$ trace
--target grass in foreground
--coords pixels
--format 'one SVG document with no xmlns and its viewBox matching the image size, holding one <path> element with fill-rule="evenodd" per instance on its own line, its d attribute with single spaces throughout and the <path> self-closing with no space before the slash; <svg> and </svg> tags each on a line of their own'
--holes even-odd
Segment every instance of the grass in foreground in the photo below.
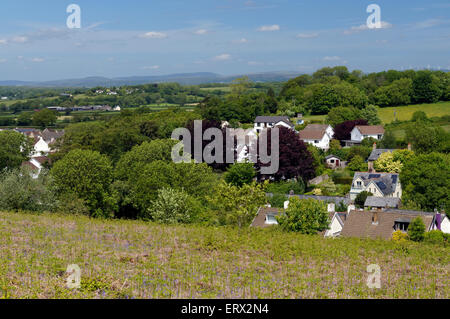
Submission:
<svg viewBox="0 0 450 319">
<path fill-rule="evenodd" d="M 450 298 L 449 273 L 449 248 L 410 243 L 354 239 L 325 239 L 321 237 L 282 233 L 276 230 L 234 229 L 192 226 L 166 226 L 134 221 L 103 221 L 80 217 L 44 214 L 39 216 L 24 214 L 0 213 L 0 293 L 10 298 Z M 66 269 L 69 264 L 78 264 L 81 269 L 81 290 L 66 289 Z M 368 274 L 365 270 L 369 264 L 378 264 L 381 268 L 381 289 L 369 289 L 366 284 Z"/>
</svg>

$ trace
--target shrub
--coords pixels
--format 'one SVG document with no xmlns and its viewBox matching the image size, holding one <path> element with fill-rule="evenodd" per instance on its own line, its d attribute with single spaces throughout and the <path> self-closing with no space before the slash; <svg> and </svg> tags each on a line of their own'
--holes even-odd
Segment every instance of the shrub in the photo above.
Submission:
<svg viewBox="0 0 450 319">
<path fill-rule="evenodd" d="M 411 240 L 418 242 L 423 241 L 425 236 L 425 225 L 423 221 L 420 217 L 417 217 L 413 219 L 408 228 L 408 234 Z"/>
<path fill-rule="evenodd" d="M 284 208 L 284 202 L 288 200 L 288 199 L 287 195 L 283 194 L 273 194 L 273 195 L 269 200 L 271 207 L 282 208 Z"/>
<path fill-rule="evenodd" d="M 53 195 L 54 193 L 49 189 L 51 184 L 51 179 L 43 173 L 36 180 L 32 176 L 32 172 L 26 168 L 23 168 L 5 172 L 0 177 L 0 209 L 15 211 L 21 210 L 41 212 L 44 211 L 53 211 L 56 204 L 56 200 Z"/>
<path fill-rule="evenodd" d="M 445 241 L 445 237 L 443 232 L 439 230 L 435 230 L 425 233 L 424 238 L 424 242 L 435 244 L 443 244 Z"/>
<path fill-rule="evenodd" d="M 177 190 L 169 188 L 163 188 L 158 191 L 158 196 L 152 203 L 152 207 L 148 208 L 149 215 L 153 220 L 160 223 L 167 224 L 189 223 L 193 218 L 196 212 L 196 206 L 195 202 L 187 193 L 182 190 Z"/>
<path fill-rule="evenodd" d="M 394 232 L 392 236 L 392 240 L 398 242 L 404 242 L 408 240 L 408 235 L 405 233 L 399 230 L 398 230 Z"/>
<path fill-rule="evenodd" d="M 296 195 L 303 194 L 305 191 L 305 187 L 304 183 L 302 179 L 297 180 L 299 181 L 283 181 L 269 184 L 266 188 L 266 192 L 276 194 L 288 194 L 292 190 Z"/>
<path fill-rule="evenodd" d="M 311 199 L 301 200 L 295 197 L 290 199 L 289 206 L 284 215 L 279 216 L 277 219 L 282 229 L 286 231 L 298 232 L 304 234 L 316 234 L 324 230 L 328 229 L 329 223 L 329 218 L 327 210 L 327 203 Z"/>
<path fill-rule="evenodd" d="M 108 157 L 95 151 L 77 149 L 70 152 L 55 164 L 51 170 L 51 174 L 54 178 L 56 189 L 61 195 L 62 201 L 69 194 L 73 194 L 85 201 L 87 208 L 88 206 L 92 217 L 108 217 L 115 208 L 115 201 L 110 194 L 110 188 L 113 178 L 113 172 L 111 162 Z"/>
<path fill-rule="evenodd" d="M 257 175 L 256 171 L 252 163 L 236 163 L 229 167 L 225 174 L 225 178 L 226 182 L 231 184 L 235 186 L 241 186 L 244 184 L 250 184 Z"/>
</svg>

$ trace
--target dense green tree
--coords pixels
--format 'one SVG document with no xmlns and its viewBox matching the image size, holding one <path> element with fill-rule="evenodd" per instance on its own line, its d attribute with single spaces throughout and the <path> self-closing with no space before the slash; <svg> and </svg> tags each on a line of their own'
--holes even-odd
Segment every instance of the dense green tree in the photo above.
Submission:
<svg viewBox="0 0 450 319">
<path fill-rule="evenodd" d="M 368 167 L 366 162 L 364 160 L 360 155 L 355 155 L 348 164 L 348 168 L 351 170 L 356 172 L 367 171 Z"/>
<path fill-rule="evenodd" d="M 378 107 L 374 105 L 367 105 L 365 108 L 360 111 L 360 118 L 363 119 L 367 120 L 369 125 L 377 125 L 381 124 L 381 120 L 378 115 Z"/>
<path fill-rule="evenodd" d="M 432 211 L 436 208 L 440 210 L 443 206 L 448 212 L 450 208 L 450 159 L 449 154 L 431 153 L 429 154 L 419 154 L 406 161 L 400 175 L 403 191 L 403 199 L 406 201 L 410 200 L 416 203 L 423 209 L 428 211 Z"/>
<path fill-rule="evenodd" d="M 94 151 L 78 149 L 71 151 L 55 164 L 51 170 L 51 174 L 53 177 L 57 191 L 62 201 L 67 194 L 72 194 L 85 201 L 90 210 L 91 216 L 98 217 L 104 217 L 111 216 L 116 207 L 115 199 L 110 193 L 110 186 L 113 180 L 113 171 L 111 163 L 107 156 Z"/>
<path fill-rule="evenodd" d="M 30 140 L 26 136 L 14 131 L 8 131 L 0 131 L 0 171 L 6 168 L 11 169 L 18 168 L 23 162 L 28 160 L 32 150 L 32 145 Z"/>
<path fill-rule="evenodd" d="M 438 78 L 434 76 L 432 72 L 426 71 L 419 71 L 413 81 L 412 87 L 414 100 L 417 103 L 434 103 L 438 101 L 442 95 L 442 91 L 439 86 L 439 82 Z"/>
<path fill-rule="evenodd" d="M 225 174 L 225 181 L 235 186 L 241 187 L 244 184 L 250 184 L 256 176 L 257 174 L 255 169 L 253 163 L 235 163 L 234 165 L 230 166 Z"/>
<path fill-rule="evenodd" d="M 435 151 L 441 151 L 443 152 L 448 151 L 450 138 L 449 138 L 450 134 L 445 131 L 442 127 L 429 124 L 420 121 L 409 124 L 406 130 L 406 141 L 412 144 L 413 150 L 419 153 L 427 153 Z"/>
<path fill-rule="evenodd" d="M 312 199 L 301 200 L 293 196 L 290 200 L 289 205 L 285 213 L 277 217 L 278 222 L 281 228 L 286 231 L 297 232 L 304 234 L 313 235 L 328 229 L 330 221 L 328 215 L 326 203 Z"/>
<path fill-rule="evenodd" d="M 339 106 L 332 109 L 329 112 L 326 119 L 327 123 L 334 127 L 339 124 L 348 121 L 356 120 L 362 118 L 360 115 L 360 110 L 354 107 L 343 107 Z"/>
<path fill-rule="evenodd" d="M 44 128 L 49 126 L 53 126 L 56 122 L 57 118 L 56 114 L 52 110 L 46 109 L 44 109 L 37 112 L 35 112 L 32 118 L 32 122 L 34 126 L 38 126 Z"/>
</svg>

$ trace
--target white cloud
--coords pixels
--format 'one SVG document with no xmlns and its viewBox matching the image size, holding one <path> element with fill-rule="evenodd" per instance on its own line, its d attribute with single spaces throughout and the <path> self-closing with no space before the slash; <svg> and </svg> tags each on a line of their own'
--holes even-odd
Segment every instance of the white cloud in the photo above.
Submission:
<svg viewBox="0 0 450 319">
<path fill-rule="evenodd" d="M 149 38 L 160 39 L 167 38 L 167 34 L 161 32 L 151 31 L 152 32 L 148 32 L 140 36 L 143 38 Z"/>
<path fill-rule="evenodd" d="M 226 61 L 231 59 L 231 55 L 229 54 L 222 54 L 220 55 L 219 55 L 213 58 L 213 60 L 218 61 Z"/>
<path fill-rule="evenodd" d="M 430 28 L 444 24 L 448 23 L 450 20 L 433 19 L 427 19 L 429 20 L 422 21 L 415 24 L 415 28 L 420 29 Z"/>
<path fill-rule="evenodd" d="M 280 30 L 280 26 L 278 25 L 268 25 L 264 26 L 260 26 L 262 27 L 258 28 L 258 31 L 265 32 L 278 31 Z"/>
<path fill-rule="evenodd" d="M 234 40 L 233 43 L 241 44 L 248 43 L 248 40 L 245 38 L 240 38 L 242 39 Z"/>
<path fill-rule="evenodd" d="M 297 36 L 297 38 L 304 39 L 313 38 L 317 38 L 319 35 L 320 34 L 316 32 L 313 32 L 309 33 L 299 33 Z"/>
<path fill-rule="evenodd" d="M 325 61 L 338 61 L 342 59 L 338 56 L 327 56 L 322 59 Z"/>
<path fill-rule="evenodd" d="M 18 43 L 24 43 L 28 41 L 28 37 L 24 36 L 15 36 L 17 37 L 13 37 L 12 40 L 13 42 Z"/>
<path fill-rule="evenodd" d="M 4 63 L 7 62 L 7 59 L 1 58 L 0 59 L 0 63 Z"/>
<path fill-rule="evenodd" d="M 160 66 L 158 65 L 155 65 L 151 66 L 145 66 L 141 69 L 146 70 L 156 70 L 160 68 Z"/>
<path fill-rule="evenodd" d="M 37 63 L 41 63 L 45 61 L 45 59 L 41 58 L 32 58 L 31 61 Z"/>
<path fill-rule="evenodd" d="M 360 32 L 368 30 L 375 30 L 392 28 L 394 26 L 390 23 L 385 21 L 381 21 L 381 28 L 378 28 L 370 29 L 367 24 L 363 24 L 359 26 L 354 26 L 352 27 L 348 30 L 344 31 L 344 34 L 351 34 Z"/>
<path fill-rule="evenodd" d="M 204 35 L 208 33 L 208 30 L 204 29 L 200 29 L 194 32 L 194 33 L 198 35 Z"/>
<path fill-rule="evenodd" d="M 265 63 L 254 61 L 250 61 L 249 60 L 248 65 L 253 66 L 257 66 L 262 65 Z"/>
<path fill-rule="evenodd" d="M 7 40 L 5 39 L 0 39 L 0 45 L 3 45 L 1 44 L 6 45 L 7 44 Z"/>
</svg>

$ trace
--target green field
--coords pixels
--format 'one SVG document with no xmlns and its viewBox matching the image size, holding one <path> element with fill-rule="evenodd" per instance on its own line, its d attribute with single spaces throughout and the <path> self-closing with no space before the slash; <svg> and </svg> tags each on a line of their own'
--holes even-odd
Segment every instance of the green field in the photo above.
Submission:
<svg viewBox="0 0 450 319">
<path fill-rule="evenodd" d="M 106 221 L 66 215 L 32 215 L 17 213 L 0 213 L 0 297 L 15 298 L 441 298 L 448 299 L 450 295 L 450 248 L 413 243 L 396 243 L 391 241 L 352 239 L 325 239 L 319 236 L 306 236 L 274 230 L 217 228 L 194 226 L 165 226 L 136 221 Z M 76 291 L 66 288 L 66 269 L 69 264 L 77 264 L 81 270 L 81 288 Z M 371 264 L 378 264 L 381 268 L 381 289 L 371 289 L 367 287 L 367 267 Z"/>
<path fill-rule="evenodd" d="M 408 106 L 396 107 L 380 108 L 379 116 L 383 123 L 388 124 L 394 121 L 395 117 L 394 116 L 395 112 L 397 120 L 402 121 L 407 121 L 411 120 L 413 113 L 417 111 L 422 111 L 426 113 L 428 117 L 441 117 L 445 115 L 450 115 L 450 102 L 439 102 L 441 103 L 430 104 L 410 105 Z"/>
<path fill-rule="evenodd" d="M 395 113 L 397 120 L 402 121 L 407 121 L 411 120 L 413 113 L 417 111 L 424 111 L 428 117 L 441 117 L 445 115 L 450 115 L 450 102 L 438 102 L 440 103 L 428 104 L 412 105 L 395 107 L 379 108 L 379 116 L 384 124 L 388 124 L 394 121 L 395 117 L 394 118 Z M 309 116 L 305 116 L 305 120 L 310 121 L 314 121 L 325 122 L 326 118 L 326 115 L 313 115 Z"/>
</svg>

